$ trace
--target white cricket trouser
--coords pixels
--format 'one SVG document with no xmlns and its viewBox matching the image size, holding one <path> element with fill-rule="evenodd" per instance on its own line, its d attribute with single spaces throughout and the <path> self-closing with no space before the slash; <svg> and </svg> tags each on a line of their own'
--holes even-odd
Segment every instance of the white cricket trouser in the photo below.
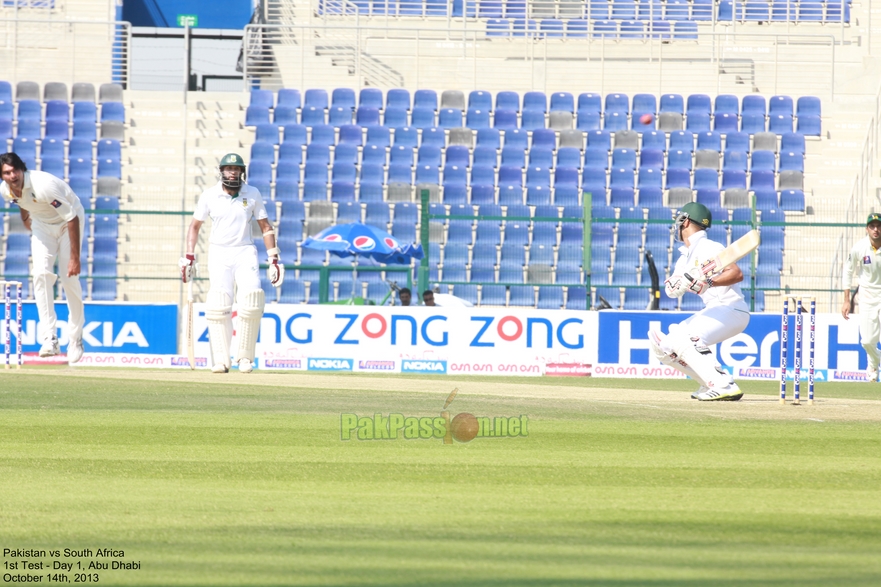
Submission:
<svg viewBox="0 0 881 587">
<path fill-rule="evenodd" d="M 750 318 L 749 312 L 727 306 L 714 306 L 705 308 L 678 324 L 670 327 L 671 332 L 678 328 L 685 328 L 690 336 L 698 336 L 705 346 L 712 346 L 736 335 L 742 332 L 748 325 Z"/>
<path fill-rule="evenodd" d="M 861 299 L 859 306 L 861 344 L 867 353 L 868 359 L 868 368 L 877 370 L 881 353 L 878 348 L 879 338 L 881 338 L 881 301 L 867 302 Z"/>
<path fill-rule="evenodd" d="M 56 332 L 57 317 L 54 306 L 53 288 L 56 279 L 60 281 L 66 295 L 69 314 L 68 321 L 67 343 L 81 340 L 84 326 L 84 311 L 81 285 L 78 276 L 67 277 L 67 272 L 71 254 L 71 244 L 66 223 L 55 225 L 44 223 L 32 217 L 31 249 L 33 268 L 34 294 L 37 306 L 40 324 L 38 330 L 41 335 L 40 340 L 46 343 Z M 84 219 L 80 217 L 80 239 L 84 237 Z M 53 271 L 57 259 L 58 265 L 58 276 Z M 81 274 L 84 267 L 85 260 L 81 258 Z M 65 341 L 60 338 L 59 343 L 64 346 Z M 81 248 L 81 241 L 76 246 Z"/>
<path fill-rule="evenodd" d="M 220 291 L 227 294 L 230 300 L 234 300 L 234 293 L 236 286 L 241 293 L 261 289 L 257 251 L 254 245 L 231 247 L 211 244 L 209 250 L 208 266 L 210 283 L 210 289 Z"/>
</svg>

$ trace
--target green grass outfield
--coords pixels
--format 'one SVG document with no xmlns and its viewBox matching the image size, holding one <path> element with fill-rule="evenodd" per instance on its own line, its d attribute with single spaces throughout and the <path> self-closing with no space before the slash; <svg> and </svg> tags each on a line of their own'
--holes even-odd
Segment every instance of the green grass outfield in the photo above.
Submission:
<svg viewBox="0 0 881 587">
<path fill-rule="evenodd" d="M 261 373 L 214 376 L 201 372 L 49 368 L 0 373 L 0 549 L 116 549 L 141 569 L 97 571 L 100 585 L 339 585 L 524 586 L 528 585 L 693 586 L 881 586 L 881 384 L 818 384 L 816 406 L 778 406 L 775 383 L 744 382 L 745 399 L 735 403 L 701 403 L 687 399 L 692 385 L 669 381 L 557 378 L 366 376 Z M 528 415 L 528 437 L 488 439 L 445 445 L 440 440 L 340 441 L 340 413 L 437 416 L 453 386 L 460 390 L 449 411 L 492 416 Z M 0 573 L 15 575 L 8 565 L 23 559 L 0 556 Z M 101 559 L 93 555 L 56 561 L 88 562 Z M 47 570 L 27 572 L 46 578 Z"/>
</svg>

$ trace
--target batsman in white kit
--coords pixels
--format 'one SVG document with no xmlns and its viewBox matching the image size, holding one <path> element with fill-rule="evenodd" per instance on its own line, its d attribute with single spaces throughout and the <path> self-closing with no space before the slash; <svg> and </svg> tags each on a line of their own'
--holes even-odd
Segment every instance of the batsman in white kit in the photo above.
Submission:
<svg viewBox="0 0 881 587">
<path fill-rule="evenodd" d="M 878 345 L 881 334 L 881 259 L 878 254 L 881 249 L 881 214 L 871 214 L 867 217 L 866 226 L 867 236 L 856 242 L 850 252 L 843 266 L 842 283 L 844 290 L 844 300 L 841 311 L 843 317 L 849 320 L 851 287 L 855 273 L 858 280 L 859 290 L 860 342 L 867 353 L 868 361 L 866 375 L 868 381 L 874 382 L 878 380 L 879 359 L 881 355 Z"/>
<path fill-rule="evenodd" d="M 257 340 L 265 303 L 265 295 L 261 287 L 256 247 L 251 237 L 251 220 L 256 220 L 261 230 L 268 257 L 267 277 L 274 287 L 280 286 L 284 276 L 284 267 L 279 262 L 279 252 L 274 230 L 270 222 L 259 190 L 244 183 L 246 168 L 242 156 L 230 152 L 222 158 L 219 165 L 220 180 L 216 185 L 205 190 L 199 198 L 186 239 L 186 255 L 179 262 L 184 283 L 192 279 L 195 263 L 195 249 L 202 224 L 210 217 L 213 224 L 211 229 L 208 266 L 210 283 L 205 313 L 208 326 L 212 371 L 216 373 L 227 373 L 231 367 L 230 354 L 233 333 L 232 314 L 233 298 L 238 302 L 237 347 L 235 351 L 235 361 L 241 373 L 252 372 Z"/>
<path fill-rule="evenodd" d="M 664 364 L 673 367 L 697 381 L 700 387 L 691 397 L 703 401 L 738 401 L 743 394 L 733 379 L 715 360 L 710 347 L 742 332 L 749 323 L 750 315 L 739 286 L 743 276 L 739 267 L 734 262 L 719 271 L 719 260 L 726 247 L 708 238 L 706 231 L 712 224 L 712 217 L 708 207 L 692 202 L 683 206 L 676 216 L 674 228 L 676 239 L 684 244 L 679 249 L 681 255 L 675 264 L 672 275 L 664 281 L 667 296 L 679 298 L 685 295 L 699 295 L 706 307 L 678 324 L 672 325 L 667 335 L 653 329 L 648 334 L 655 357 Z M 758 235 L 749 234 L 757 240 Z"/>
<path fill-rule="evenodd" d="M 56 328 L 57 316 L 55 311 L 53 289 L 56 280 L 60 281 L 66 295 L 68 308 L 68 362 L 76 364 L 83 356 L 84 307 L 80 280 L 81 264 L 80 254 L 85 218 L 84 209 L 78 197 L 65 182 L 48 173 L 40 171 L 28 171 L 25 164 L 17 154 L 11 152 L 0 155 L 0 175 L 3 181 L 0 189 L 3 199 L 10 200 L 18 205 L 23 223 L 31 232 L 31 253 L 33 268 L 34 295 L 43 336 L 39 356 L 46 357 L 58 355 L 60 351 Z M 59 276 L 54 273 L 56 259 L 59 264 Z"/>
</svg>

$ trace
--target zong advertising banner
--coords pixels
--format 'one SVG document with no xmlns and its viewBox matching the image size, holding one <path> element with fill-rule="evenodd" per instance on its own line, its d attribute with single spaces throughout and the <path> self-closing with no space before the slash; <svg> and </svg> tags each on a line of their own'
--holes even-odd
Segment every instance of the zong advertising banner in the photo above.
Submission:
<svg viewBox="0 0 881 587">
<path fill-rule="evenodd" d="M 518 375 L 537 376 L 544 374 L 586 375 L 596 358 L 597 312 L 542 311 L 519 309 L 323 306 L 268 304 L 262 320 L 256 355 L 258 368 L 318 371 L 352 371 L 369 372 Z M 196 304 L 197 357 L 209 357 L 207 327 L 203 305 Z"/>
</svg>

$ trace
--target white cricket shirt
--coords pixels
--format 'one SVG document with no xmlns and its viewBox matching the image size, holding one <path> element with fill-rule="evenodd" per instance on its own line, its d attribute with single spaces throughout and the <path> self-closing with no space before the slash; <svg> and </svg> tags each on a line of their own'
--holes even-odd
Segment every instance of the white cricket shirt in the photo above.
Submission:
<svg viewBox="0 0 881 587">
<path fill-rule="evenodd" d="M 203 222 L 210 217 L 213 222 L 209 242 L 216 245 L 227 246 L 240 246 L 253 244 L 250 225 L 252 218 L 257 220 L 266 219 L 268 216 L 259 190 L 246 184 L 242 184 L 239 193 L 234 197 L 223 191 L 222 185 L 219 181 L 216 185 L 205 190 L 200 197 L 193 215 L 195 219 Z"/>
<path fill-rule="evenodd" d="M 76 195 L 64 181 L 46 172 L 38 171 L 26 171 L 24 175 L 24 181 L 21 198 L 16 199 L 5 181 L 0 186 L 0 194 L 4 199 L 16 203 L 19 207 L 28 211 L 31 218 L 46 224 L 55 225 L 65 224 L 77 217 L 84 219 L 84 209 L 79 199 Z"/>
<path fill-rule="evenodd" d="M 681 254 L 675 264 L 673 274 L 682 276 L 687 273 L 694 278 L 700 273 L 700 265 L 716 257 L 720 252 L 727 247 L 708 238 L 705 230 L 700 230 L 689 237 L 690 246 L 683 245 L 678 249 Z M 707 307 L 726 306 L 748 312 L 748 308 L 744 300 L 739 284 L 735 284 L 731 286 L 715 286 L 707 289 L 700 297 Z"/>
<path fill-rule="evenodd" d="M 842 289 L 850 288 L 853 282 L 855 273 L 860 287 L 860 300 L 865 303 L 875 303 L 881 300 L 881 250 L 875 250 L 872 246 L 869 237 L 865 236 L 854 244 L 843 266 L 842 281 Z"/>
</svg>

